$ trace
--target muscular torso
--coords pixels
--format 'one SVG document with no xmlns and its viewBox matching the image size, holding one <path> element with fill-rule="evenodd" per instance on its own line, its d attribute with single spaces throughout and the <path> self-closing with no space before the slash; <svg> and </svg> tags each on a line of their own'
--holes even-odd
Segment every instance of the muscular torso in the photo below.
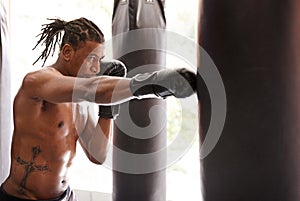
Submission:
<svg viewBox="0 0 300 201">
<path fill-rule="evenodd" d="M 78 139 L 78 128 L 74 125 L 73 113 L 78 105 L 67 103 L 54 104 L 27 96 L 25 92 L 21 88 L 16 97 L 14 103 L 14 130 L 11 155 L 11 167 L 10 174 L 4 185 L 5 191 L 10 194 L 21 198 L 32 199 L 48 199 L 57 197 L 63 193 L 68 186 L 68 182 L 67 173 L 70 166 L 76 150 L 76 143 Z"/>
</svg>

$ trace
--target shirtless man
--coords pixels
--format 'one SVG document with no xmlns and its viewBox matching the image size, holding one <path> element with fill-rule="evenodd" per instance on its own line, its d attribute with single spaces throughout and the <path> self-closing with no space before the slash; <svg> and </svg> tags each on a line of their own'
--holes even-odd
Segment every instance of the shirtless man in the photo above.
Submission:
<svg viewBox="0 0 300 201">
<path fill-rule="evenodd" d="M 112 130 L 112 120 L 117 114 L 113 109 L 120 103 L 136 98 L 165 97 L 172 95 L 179 98 L 187 97 L 193 94 L 195 90 L 196 74 L 183 68 L 175 70 L 164 70 L 151 73 L 139 74 L 132 78 L 123 78 L 126 73 L 126 68 L 121 62 L 115 61 L 105 66 L 103 76 L 95 76 L 100 72 L 101 60 L 104 56 L 104 36 L 98 27 L 88 19 L 80 18 L 68 22 L 58 19 L 53 19 L 51 23 L 44 25 L 37 45 L 45 44 L 46 48 L 38 59 L 44 59 L 44 63 L 57 42 L 61 43 L 58 59 L 54 64 L 34 72 L 30 72 L 25 76 L 21 86 L 14 100 L 14 129 L 11 154 L 11 166 L 9 176 L 1 186 L 0 201 L 37 200 L 77 200 L 73 191 L 69 188 L 67 172 L 75 155 L 77 141 L 79 141 L 88 158 L 94 163 L 102 164 L 106 157 L 108 141 Z M 85 101 L 99 103 L 99 115 L 98 122 L 93 122 L 92 113 L 90 109 L 81 105 Z M 62 30 L 64 34 L 61 42 L 60 38 Z"/>
</svg>

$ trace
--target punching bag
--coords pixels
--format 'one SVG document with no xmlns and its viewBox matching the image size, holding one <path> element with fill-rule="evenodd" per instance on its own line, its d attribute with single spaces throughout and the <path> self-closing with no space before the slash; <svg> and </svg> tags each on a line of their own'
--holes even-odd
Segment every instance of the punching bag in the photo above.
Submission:
<svg viewBox="0 0 300 201">
<path fill-rule="evenodd" d="M 300 187 L 299 183 L 300 175 L 299 116 L 300 93 L 299 58 L 300 53 L 299 46 L 299 13 L 299 5 L 293 0 L 284 1 L 274 0 L 232 0 L 228 1 L 220 0 L 203 0 L 199 22 L 199 44 L 210 56 L 217 67 L 224 83 L 227 101 L 227 110 L 226 119 L 223 131 L 214 149 L 205 157 L 201 161 L 201 176 L 204 201 L 214 201 L 218 200 L 227 201 L 300 201 Z M 199 75 L 198 92 L 202 143 L 206 137 L 207 131 L 210 125 L 211 107 L 212 100 Z"/>
<path fill-rule="evenodd" d="M 166 175 L 165 171 L 166 161 L 166 151 L 163 151 L 166 146 L 166 109 L 164 100 L 152 99 L 144 99 L 142 100 L 133 100 L 127 103 L 122 104 L 120 108 L 120 114 L 115 123 L 113 143 L 114 143 L 113 154 L 113 201 L 165 201 L 166 197 Z M 113 58 L 120 60 L 128 67 L 128 77 L 131 77 L 138 73 L 149 72 L 161 69 L 165 67 L 165 37 L 164 30 L 166 25 L 163 6 L 161 0 L 115 0 L 114 5 L 112 28 L 113 37 L 112 41 L 113 45 Z"/>
</svg>

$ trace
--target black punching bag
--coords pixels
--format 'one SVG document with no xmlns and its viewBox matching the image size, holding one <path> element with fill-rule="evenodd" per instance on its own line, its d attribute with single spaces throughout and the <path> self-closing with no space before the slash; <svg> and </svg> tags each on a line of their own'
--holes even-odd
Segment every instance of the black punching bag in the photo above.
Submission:
<svg viewBox="0 0 300 201">
<path fill-rule="evenodd" d="M 227 102 L 227 110 L 226 119 L 223 131 L 214 149 L 205 157 L 201 161 L 202 186 L 204 201 L 300 201 L 300 187 L 299 183 L 300 173 L 299 164 L 300 160 L 299 135 L 300 116 L 299 97 L 300 87 L 299 42 L 299 5 L 293 0 L 282 1 L 278 0 L 203 0 L 201 9 L 202 13 L 199 17 L 199 44 L 210 56 L 219 70 L 225 87 Z M 199 76 L 198 93 L 200 109 L 201 142 L 207 137 L 207 131 L 210 125 L 211 105 L 212 101 Z"/>
<path fill-rule="evenodd" d="M 165 172 L 166 160 L 166 151 L 163 150 L 166 146 L 166 119 L 165 104 L 164 100 L 153 99 L 135 100 L 121 105 L 120 114 L 115 123 L 113 157 L 113 201 L 165 201 L 166 197 L 166 176 Z M 166 24 L 164 14 L 163 5 L 160 0 L 116 0 L 114 6 L 112 29 L 113 57 L 122 61 L 128 67 L 128 78 L 138 73 L 155 71 L 164 68 L 165 64 L 165 35 L 164 30 Z"/>
</svg>

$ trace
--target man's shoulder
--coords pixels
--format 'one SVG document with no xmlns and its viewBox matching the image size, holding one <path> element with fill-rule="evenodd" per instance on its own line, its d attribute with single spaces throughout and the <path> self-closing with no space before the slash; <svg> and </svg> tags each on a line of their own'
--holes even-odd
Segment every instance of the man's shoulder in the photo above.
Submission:
<svg viewBox="0 0 300 201">
<path fill-rule="evenodd" d="M 44 67 L 44 68 L 28 72 L 25 76 L 24 78 L 32 76 L 46 76 L 57 75 L 55 76 L 59 75 L 63 76 L 59 71 L 51 67 Z"/>
<path fill-rule="evenodd" d="M 61 73 L 56 70 L 52 68 L 44 68 L 42 69 L 41 69 L 29 72 L 24 76 L 22 84 L 23 87 L 29 85 L 31 89 L 33 86 L 38 85 L 45 80 L 50 79 L 54 76 L 63 76 Z"/>
</svg>

